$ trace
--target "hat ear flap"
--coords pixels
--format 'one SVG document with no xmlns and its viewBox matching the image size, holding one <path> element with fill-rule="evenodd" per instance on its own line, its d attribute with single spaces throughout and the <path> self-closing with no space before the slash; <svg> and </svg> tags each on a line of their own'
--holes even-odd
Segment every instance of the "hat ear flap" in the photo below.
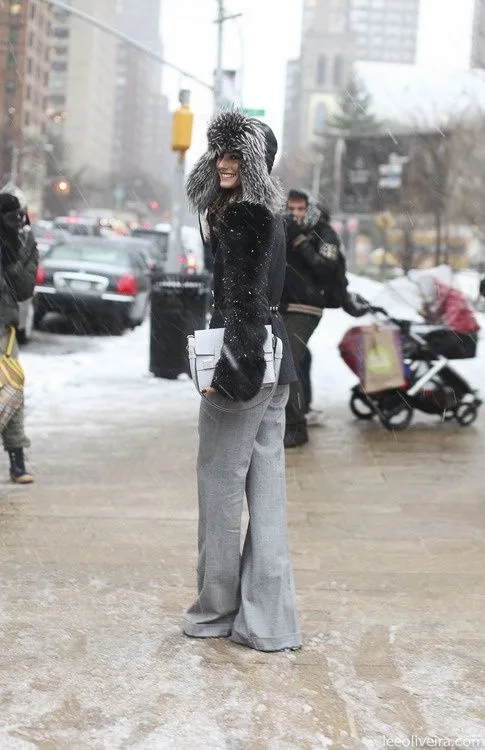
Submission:
<svg viewBox="0 0 485 750">
<path fill-rule="evenodd" d="M 187 198 L 190 206 L 193 211 L 200 212 L 206 211 L 218 195 L 219 182 L 216 167 L 214 154 L 206 153 L 198 160 L 192 169 L 186 181 L 186 188 Z"/>
</svg>

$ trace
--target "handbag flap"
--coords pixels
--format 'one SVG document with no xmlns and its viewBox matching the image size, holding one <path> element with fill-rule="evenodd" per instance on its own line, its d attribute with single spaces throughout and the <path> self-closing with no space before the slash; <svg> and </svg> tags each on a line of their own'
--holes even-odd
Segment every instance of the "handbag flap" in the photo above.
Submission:
<svg viewBox="0 0 485 750">
<path fill-rule="evenodd" d="M 210 356 L 219 355 L 223 345 L 224 329 L 222 328 L 216 328 L 214 329 L 209 329 L 197 330 L 194 332 L 195 352 L 197 356 Z"/>
</svg>

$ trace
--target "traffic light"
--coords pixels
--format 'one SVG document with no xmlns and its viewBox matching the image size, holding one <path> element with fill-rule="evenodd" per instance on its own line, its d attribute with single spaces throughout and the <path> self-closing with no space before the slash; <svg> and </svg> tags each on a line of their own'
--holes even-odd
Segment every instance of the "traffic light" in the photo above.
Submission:
<svg viewBox="0 0 485 750">
<path fill-rule="evenodd" d="M 158 211 L 160 207 L 158 202 L 156 200 L 152 200 L 149 205 L 151 211 L 155 212 Z"/>
<path fill-rule="evenodd" d="M 172 138 L 171 147 L 173 151 L 178 151 L 182 156 L 190 147 L 192 138 L 193 120 L 193 114 L 190 109 L 189 102 L 189 92 L 184 90 L 180 92 L 180 97 L 181 107 L 173 113 L 172 126 Z"/>
<path fill-rule="evenodd" d="M 69 181 L 63 178 L 59 178 L 54 184 L 55 191 L 60 195 L 66 195 L 64 196 L 70 195 L 71 190 L 71 186 Z"/>
</svg>

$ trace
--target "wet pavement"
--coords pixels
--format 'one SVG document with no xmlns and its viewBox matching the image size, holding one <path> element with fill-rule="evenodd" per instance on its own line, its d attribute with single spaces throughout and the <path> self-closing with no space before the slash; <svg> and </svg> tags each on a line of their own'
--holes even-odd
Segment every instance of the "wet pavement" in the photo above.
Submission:
<svg viewBox="0 0 485 750">
<path fill-rule="evenodd" d="M 194 399 L 178 414 L 153 398 L 153 407 L 137 419 L 123 409 L 106 414 L 86 413 L 86 426 L 59 424 L 46 433 L 34 412 L 31 421 L 37 482 L 33 488 L 12 488 L 4 481 L 0 503 L 0 750 L 45 750 L 205 748 L 252 749 L 397 747 L 406 737 L 480 740 L 485 748 L 485 490 L 483 462 L 485 451 L 485 411 L 476 426 L 466 429 L 424 418 L 397 436 L 374 424 L 356 423 L 343 403 L 329 405 L 325 427 L 312 429 L 310 445 L 287 453 L 289 530 L 304 640 L 302 651 L 269 655 L 239 647 L 225 639 L 201 641 L 185 638 L 180 631 L 181 613 L 194 597 L 196 526 L 195 482 L 196 416 Z M 177 398 L 184 389 L 177 383 L 172 386 Z"/>
</svg>

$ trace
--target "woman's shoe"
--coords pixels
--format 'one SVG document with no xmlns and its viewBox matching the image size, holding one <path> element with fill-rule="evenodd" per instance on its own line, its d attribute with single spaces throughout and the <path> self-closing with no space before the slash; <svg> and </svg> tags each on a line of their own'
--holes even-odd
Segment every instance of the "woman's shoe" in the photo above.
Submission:
<svg viewBox="0 0 485 750">
<path fill-rule="evenodd" d="M 21 448 L 8 451 L 10 462 L 10 473 L 11 481 L 17 484 L 25 485 L 33 483 L 34 479 L 31 473 L 26 468 L 25 463 L 24 450 Z"/>
</svg>

